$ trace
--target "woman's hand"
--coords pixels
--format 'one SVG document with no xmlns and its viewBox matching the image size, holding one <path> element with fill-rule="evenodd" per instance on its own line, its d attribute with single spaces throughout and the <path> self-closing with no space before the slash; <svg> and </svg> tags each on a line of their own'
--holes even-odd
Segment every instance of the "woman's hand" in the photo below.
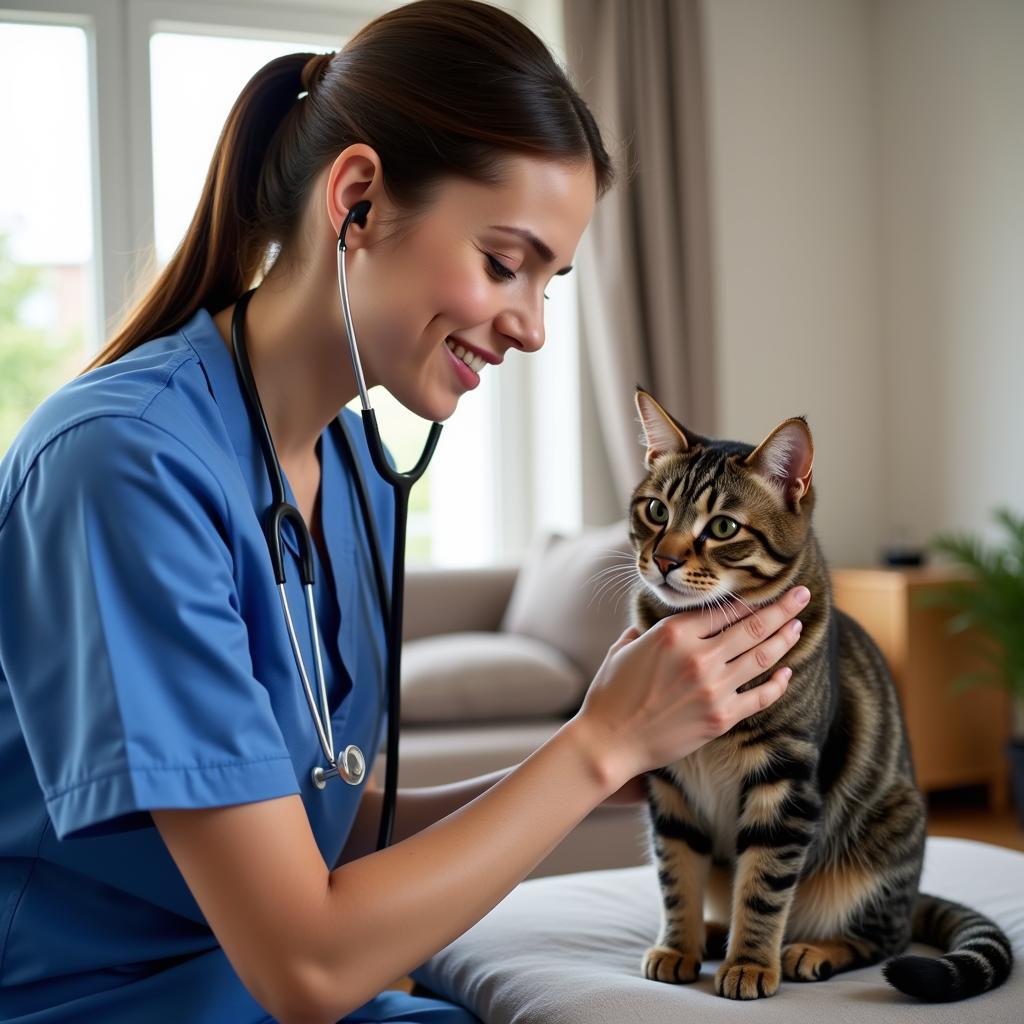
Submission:
<svg viewBox="0 0 1024 1024">
<path fill-rule="evenodd" d="M 615 805 L 635 801 L 643 772 L 678 761 L 729 730 L 740 720 L 765 709 L 785 692 L 791 670 L 780 668 L 761 684 L 739 694 L 740 687 L 771 669 L 798 642 L 801 624 L 792 617 L 806 605 L 810 594 L 800 586 L 773 603 L 737 619 L 742 613 L 734 604 L 712 611 L 686 611 L 663 618 L 643 634 L 631 626 L 610 648 L 573 721 L 586 741 L 597 770 L 617 788 L 605 802 Z"/>
</svg>

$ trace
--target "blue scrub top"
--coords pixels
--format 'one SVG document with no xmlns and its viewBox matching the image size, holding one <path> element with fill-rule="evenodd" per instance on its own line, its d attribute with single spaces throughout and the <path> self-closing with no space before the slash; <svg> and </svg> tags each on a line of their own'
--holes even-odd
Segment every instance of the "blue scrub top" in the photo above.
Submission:
<svg viewBox="0 0 1024 1024">
<path fill-rule="evenodd" d="M 332 868 L 346 842 L 363 788 L 333 780 L 320 792 L 309 777 L 323 757 L 294 662 L 260 519 L 272 499 L 269 480 L 231 355 L 206 309 L 200 309 L 184 326 L 66 384 L 35 410 L 0 463 L 0 778 L 0 1019 L 43 1024 L 70 1021 L 254 1024 L 271 1020 L 236 976 L 153 824 L 148 809 L 214 807 L 300 794 L 324 861 Z M 354 485 L 330 428 L 320 436 L 321 520 L 330 565 L 317 558 L 315 593 L 335 745 L 359 744 L 370 768 L 386 734 L 386 650 L 372 561 Z M 453 1005 L 388 991 L 345 1020 L 461 1022 L 477 1019 Z M 392 492 L 373 467 L 357 415 L 342 412 L 368 487 L 389 578 L 394 523 Z M 309 673 L 315 673 L 292 526 L 285 522 L 287 593 Z"/>
</svg>

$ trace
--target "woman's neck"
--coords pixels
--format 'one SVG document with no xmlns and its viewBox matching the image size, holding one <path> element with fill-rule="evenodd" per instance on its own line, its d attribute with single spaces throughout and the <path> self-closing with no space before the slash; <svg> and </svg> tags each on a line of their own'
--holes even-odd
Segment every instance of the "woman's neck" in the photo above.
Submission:
<svg viewBox="0 0 1024 1024">
<path fill-rule="evenodd" d="M 244 336 L 253 374 L 280 462 L 298 465 L 315 459 L 314 445 L 325 428 L 358 391 L 350 360 L 340 310 L 324 310 L 326 300 L 340 305 L 335 277 L 311 270 L 307 273 L 288 277 L 269 275 L 252 296 L 245 313 Z M 213 320 L 233 359 L 231 328 L 234 304 L 214 314 Z"/>
</svg>

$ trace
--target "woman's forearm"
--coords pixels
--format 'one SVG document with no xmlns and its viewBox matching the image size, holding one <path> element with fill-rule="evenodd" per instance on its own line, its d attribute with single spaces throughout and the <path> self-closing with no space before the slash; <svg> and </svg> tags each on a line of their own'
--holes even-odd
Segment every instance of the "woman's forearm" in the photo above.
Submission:
<svg viewBox="0 0 1024 1024">
<path fill-rule="evenodd" d="M 512 771 L 514 766 L 472 778 L 441 785 L 398 790 L 396 795 L 395 816 L 392 840 L 393 844 L 415 834 L 476 798 Z M 364 790 L 349 836 L 335 867 L 376 851 L 376 846 L 383 803 L 383 789 L 368 785 Z"/>
<path fill-rule="evenodd" d="M 573 719 L 518 766 L 466 804 L 387 849 L 345 863 L 331 873 L 327 894 L 315 927 L 318 938 L 297 968 L 307 1006 L 319 1007 L 303 1019 L 337 1020 L 440 950 L 483 917 L 541 862 L 592 809 L 620 788 L 625 780 L 611 762 L 604 737 L 595 737 L 579 719 Z"/>
</svg>

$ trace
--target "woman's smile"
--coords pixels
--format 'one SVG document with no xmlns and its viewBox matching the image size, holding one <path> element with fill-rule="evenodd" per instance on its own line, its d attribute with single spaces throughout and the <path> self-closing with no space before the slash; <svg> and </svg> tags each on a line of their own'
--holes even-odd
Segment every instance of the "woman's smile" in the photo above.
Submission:
<svg viewBox="0 0 1024 1024">
<path fill-rule="evenodd" d="M 486 364 L 482 357 L 471 355 L 462 345 L 457 345 L 447 338 L 443 347 L 458 379 L 468 391 L 474 389 L 480 384 L 479 370 Z"/>
</svg>

